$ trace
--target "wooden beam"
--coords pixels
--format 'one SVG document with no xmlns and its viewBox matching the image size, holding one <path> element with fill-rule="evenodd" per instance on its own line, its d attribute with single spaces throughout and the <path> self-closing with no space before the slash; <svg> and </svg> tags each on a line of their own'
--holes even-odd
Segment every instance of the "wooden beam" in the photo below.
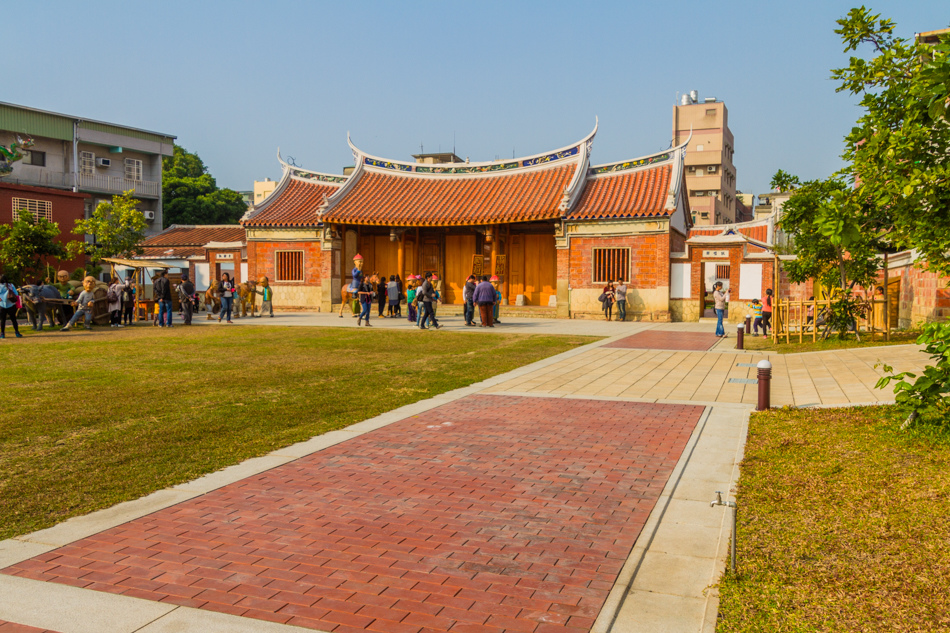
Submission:
<svg viewBox="0 0 950 633">
<path fill-rule="evenodd" d="M 405 253 L 404 249 L 405 235 L 405 230 L 399 234 L 397 250 L 397 269 L 400 279 L 405 279 L 406 276 L 405 271 Z"/>
</svg>

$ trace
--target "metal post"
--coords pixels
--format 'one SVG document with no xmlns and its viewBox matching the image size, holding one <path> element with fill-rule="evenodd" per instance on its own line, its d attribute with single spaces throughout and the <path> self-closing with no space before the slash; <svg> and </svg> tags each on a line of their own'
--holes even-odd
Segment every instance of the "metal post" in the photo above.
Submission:
<svg viewBox="0 0 950 633">
<path fill-rule="evenodd" d="M 742 323 L 737 325 L 737 341 L 736 350 L 744 350 L 744 335 L 745 331 L 744 327 Z"/>
<path fill-rule="evenodd" d="M 751 332 L 751 323 L 752 319 L 751 315 L 746 315 L 745 317 L 744 326 L 745 334 L 750 334 Z"/>
<path fill-rule="evenodd" d="M 758 361 L 757 367 L 758 375 L 758 401 L 756 411 L 764 411 L 770 409 L 770 388 L 772 364 L 767 360 Z"/>
</svg>

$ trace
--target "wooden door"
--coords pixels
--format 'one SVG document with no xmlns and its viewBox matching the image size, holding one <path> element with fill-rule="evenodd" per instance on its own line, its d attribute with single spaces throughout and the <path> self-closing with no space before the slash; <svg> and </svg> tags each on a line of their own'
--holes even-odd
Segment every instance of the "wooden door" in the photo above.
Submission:
<svg viewBox="0 0 950 633">
<path fill-rule="evenodd" d="M 509 269 L 509 304 L 515 306 L 518 294 L 523 294 L 524 288 L 524 261 L 525 257 L 524 242 L 524 236 L 520 235 L 511 235 L 509 246 L 510 254 L 508 263 Z"/>
<path fill-rule="evenodd" d="M 378 235 L 373 236 L 374 244 L 374 258 L 373 267 L 369 269 L 371 273 L 376 271 L 381 277 L 384 276 L 388 280 L 390 276 L 397 274 L 398 262 L 398 243 L 391 241 L 389 235 Z"/>
<path fill-rule="evenodd" d="M 422 244 L 422 270 L 418 273 L 423 276 L 425 272 L 431 272 L 437 275 L 441 278 L 443 277 L 441 247 L 441 242 L 430 239 L 425 239 Z"/>
<path fill-rule="evenodd" d="M 444 294 L 443 302 L 450 304 L 463 305 L 462 292 L 465 280 L 472 272 L 472 263 L 475 252 L 475 234 L 470 235 L 447 235 L 445 239 L 445 276 L 443 284 Z"/>
<path fill-rule="evenodd" d="M 893 279 L 889 279 L 887 288 L 888 296 L 888 326 L 891 330 L 899 327 L 900 309 L 901 277 Z"/>
<path fill-rule="evenodd" d="M 550 296 L 556 294 L 556 256 L 555 241 L 553 235 L 525 235 L 524 240 L 522 269 L 523 289 L 520 294 L 524 294 L 526 305 L 546 306 Z"/>
<path fill-rule="evenodd" d="M 416 243 L 406 240 L 404 244 L 404 270 L 400 273 L 404 282 L 409 275 L 420 274 L 422 272 L 415 269 L 418 267 Z"/>
</svg>

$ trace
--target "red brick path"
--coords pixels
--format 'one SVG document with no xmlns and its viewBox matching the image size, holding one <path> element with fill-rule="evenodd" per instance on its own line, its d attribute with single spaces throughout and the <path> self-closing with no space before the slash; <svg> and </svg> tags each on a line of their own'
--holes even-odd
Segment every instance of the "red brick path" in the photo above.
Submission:
<svg viewBox="0 0 950 633">
<path fill-rule="evenodd" d="M 342 633 L 366 629 L 388 633 L 529 631 L 547 633 L 589 630 L 699 417 L 703 407 L 584 400 L 478 395 L 465 398 L 18 564 L 3 573 Z"/>
<path fill-rule="evenodd" d="M 705 351 L 711 348 L 719 339 L 714 334 L 693 332 L 684 332 L 647 330 L 604 345 L 603 347 L 637 349 L 649 349 L 695 351 Z"/>
<path fill-rule="evenodd" d="M 54 631 L 28 626 L 5 621 L 0 621 L 0 633 L 58 633 Z"/>
</svg>

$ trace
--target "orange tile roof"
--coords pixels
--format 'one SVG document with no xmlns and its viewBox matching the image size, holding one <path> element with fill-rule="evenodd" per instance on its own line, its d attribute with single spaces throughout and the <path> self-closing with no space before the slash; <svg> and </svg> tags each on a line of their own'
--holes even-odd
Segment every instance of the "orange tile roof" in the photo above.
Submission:
<svg viewBox="0 0 950 633">
<path fill-rule="evenodd" d="M 175 258 L 183 259 L 194 256 L 204 257 L 205 249 L 201 247 L 189 246 L 153 246 L 143 248 L 143 253 L 136 258 L 154 259 Z"/>
<path fill-rule="evenodd" d="M 173 225 L 159 234 L 149 237 L 140 244 L 144 247 L 163 246 L 169 247 L 174 246 L 203 246 L 211 241 L 228 242 L 245 241 L 246 233 L 242 225 Z"/>
<path fill-rule="evenodd" d="M 732 228 L 742 235 L 761 242 L 768 242 L 768 226 L 766 222 L 755 226 L 715 225 L 707 227 L 700 227 L 692 228 L 689 233 L 689 237 L 699 236 L 720 235 L 726 228 Z"/>
<path fill-rule="evenodd" d="M 389 173 L 366 169 L 350 191 L 323 215 L 324 222 L 396 226 L 452 226 L 482 224 L 498 222 L 521 222 L 561 218 L 560 204 L 563 194 L 578 167 L 575 161 L 565 165 L 508 173 L 447 176 Z"/>
<path fill-rule="evenodd" d="M 672 170 L 671 163 L 650 168 L 589 177 L 580 201 L 566 219 L 601 219 L 666 216 L 671 214 L 674 210 L 666 208 Z"/>
<path fill-rule="evenodd" d="M 317 210 L 323 205 L 325 198 L 335 194 L 341 185 L 322 182 L 313 182 L 291 178 L 286 187 L 275 192 L 260 210 L 242 223 L 248 227 L 268 226 L 283 227 L 302 227 L 318 225 Z"/>
</svg>

